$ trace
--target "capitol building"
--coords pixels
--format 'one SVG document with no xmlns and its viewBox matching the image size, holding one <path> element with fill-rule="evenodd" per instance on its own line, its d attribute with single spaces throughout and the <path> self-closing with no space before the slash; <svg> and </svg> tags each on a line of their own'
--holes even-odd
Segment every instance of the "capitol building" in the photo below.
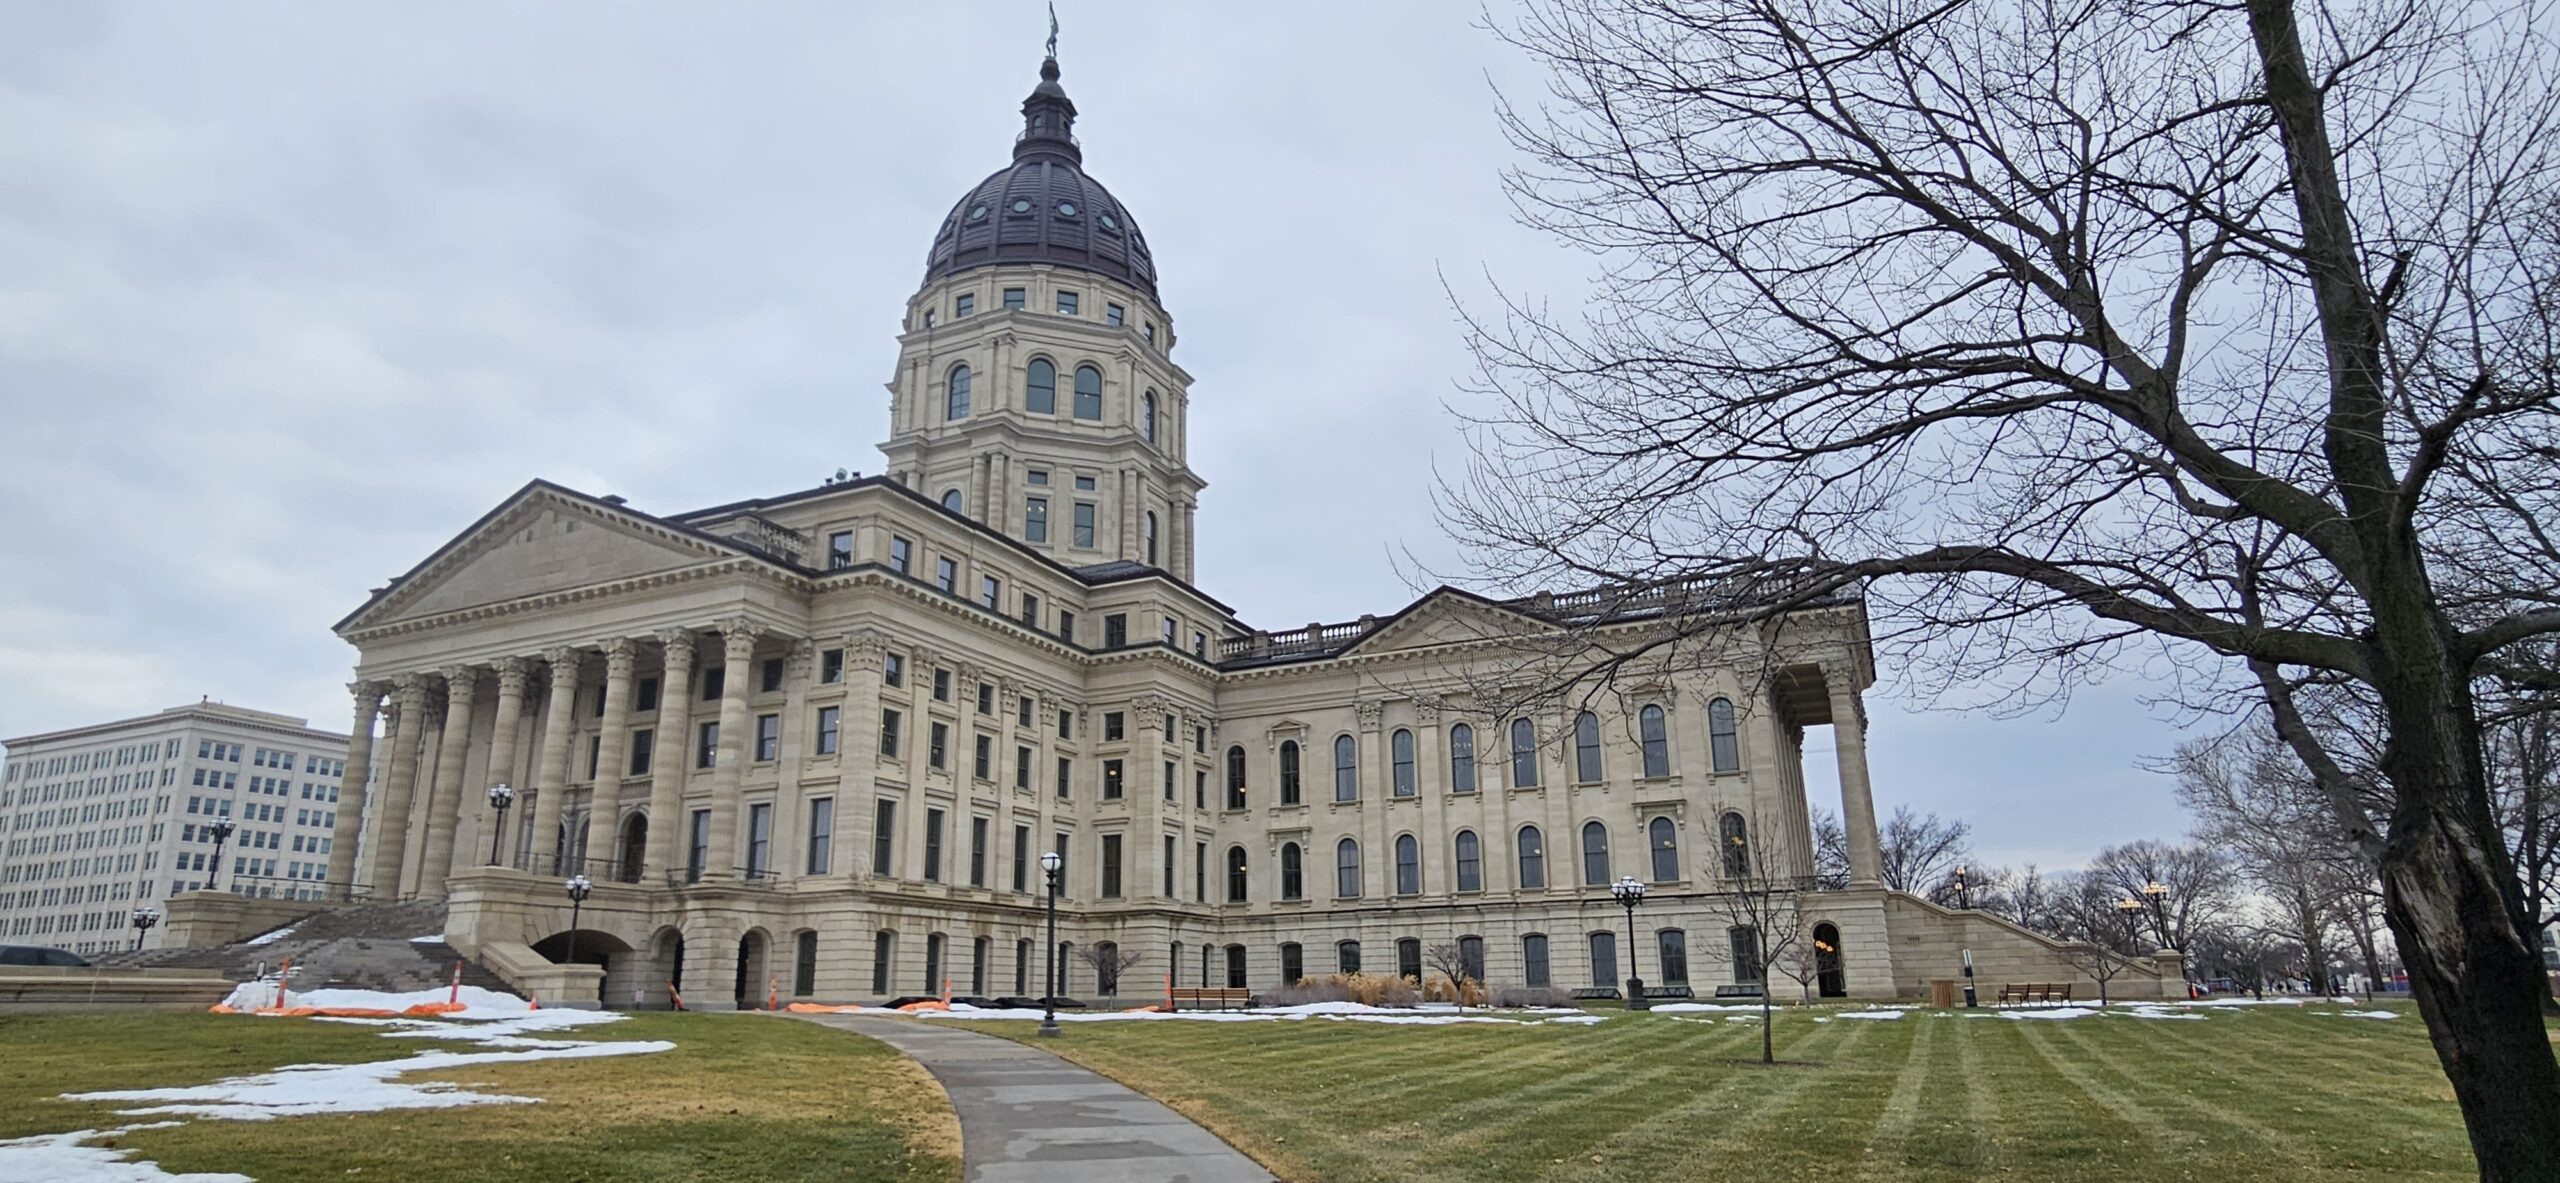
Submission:
<svg viewBox="0 0 2560 1183">
<path fill-rule="evenodd" d="M 1045 918 L 1044 853 L 1062 855 L 1058 942 L 1130 962 L 1118 991 L 1141 1000 L 1172 984 L 1263 988 L 1346 969 L 1423 975 L 1425 949 L 1452 946 L 1486 984 L 1615 989 L 1628 976 L 1701 994 L 1775 975 L 1730 900 L 1753 877 L 1780 879 L 1822 943 L 1821 994 L 1891 998 L 1957 975 L 1963 949 L 1995 972 L 2064 980 L 2061 948 L 1977 913 L 1947 911 L 1883 887 L 1860 696 L 1876 676 L 1862 600 L 1841 595 L 1745 623 L 1732 596 L 1684 584 L 1494 600 L 1447 587 L 1358 620 L 1282 627 L 1246 622 L 1194 581 L 1198 512 L 1207 482 L 1188 462 L 1194 404 L 1152 249 L 1135 215 L 1087 171 L 1054 59 L 1027 99 L 1009 163 L 965 191 L 937 226 L 899 331 L 885 472 L 683 512 L 661 512 L 537 480 L 498 504 L 335 626 L 360 653 L 328 880 L 387 898 L 445 899 L 448 942 L 521 985 L 616 1006 L 866 1000 L 907 994 L 1038 994 Z M 1848 881 L 1813 889 L 1812 804 L 1838 809 L 1848 840 Z M 1577 651 L 1633 650 L 1670 638 L 1604 677 L 1548 684 Z M 1089 997 L 1112 986 L 1088 958 L 1063 957 L 1067 994 Z M 1838 784 L 1806 784 L 1805 743 L 1832 745 Z M 1631 925 L 1608 886 L 1624 875 L 1648 887 Z M 574 937 L 564 877 L 592 879 Z"/>
</svg>

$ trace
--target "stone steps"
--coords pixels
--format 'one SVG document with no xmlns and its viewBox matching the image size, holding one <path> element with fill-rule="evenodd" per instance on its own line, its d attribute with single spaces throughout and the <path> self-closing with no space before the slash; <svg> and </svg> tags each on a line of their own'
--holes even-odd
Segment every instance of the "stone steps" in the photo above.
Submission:
<svg viewBox="0 0 2560 1183">
<path fill-rule="evenodd" d="M 100 957 L 98 963 L 143 968 L 186 968 L 215 972 L 239 983 L 277 972 L 289 959 L 294 967 L 293 989 L 352 988 L 404 993 L 447 987 L 452 982 L 455 963 L 462 962 L 462 983 L 504 993 L 515 992 L 491 971 L 465 960 L 440 938 L 446 911 L 440 901 L 355 906 L 329 910 L 234 944 L 200 948 L 159 948 Z"/>
</svg>

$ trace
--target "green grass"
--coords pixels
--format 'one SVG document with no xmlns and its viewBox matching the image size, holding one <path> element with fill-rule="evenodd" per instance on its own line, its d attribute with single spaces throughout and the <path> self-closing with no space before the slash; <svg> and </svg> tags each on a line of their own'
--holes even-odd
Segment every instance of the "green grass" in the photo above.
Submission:
<svg viewBox="0 0 2560 1183">
<path fill-rule="evenodd" d="M 657 1180 L 888 1180 L 945 1183 L 958 1179 L 958 1131 L 946 1099 L 924 1071 L 880 1043 L 816 1025 L 749 1016 L 654 1014 L 545 1037 L 673 1041 L 675 1049 L 659 1054 L 493 1065 L 403 1078 L 460 1081 L 480 1090 L 543 1098 L 543 1103 L 238 1122 L 194 1119 L 174 1128 L 133 1132 L 122 1141 L 170 1171 L 237 1171 L 267 1183 L 327 1180 L 522 1180 L 528 1183 L 644 1183 Z M 462 1045 L 383 1037 L 365 1028 L 300 1020 L 204 1015 L 82 1015 L 0 1018 L 0 1138 L 132 1124 L 111 1105 L 60 1100 L 68 1092 L 197 1084 L 295 1063 L 376 1061 Z"/>
<path fill-rule="evenodd" d="M 1923 1010 L 1898 1021 L 1813 1021 L 1819 1010 L 1779 1014 L 1776 1067 L 1759 1064 L 1759 1024 L 1619 1013 L 1595 1027 L 1397 1027 L 1350 1022 L 1073 1024 L 1043 1046 L 1168 1102 L 1296 1183 L 1439 1179 L 1654 1183 L 1682 1180 L 2208 1180 L 2216 1182 L 2476 1179 L 2459 1115 L 2414 1012 L 2383 1022 L 2268 1008 L 2216 1013 L 2199 1023 L 2107 1016 L 2067 1021 L 1936 1018 Z M 1027 1040 L 1028 1024 L 980 1023 L 978 1029 Z"/>
</svg>

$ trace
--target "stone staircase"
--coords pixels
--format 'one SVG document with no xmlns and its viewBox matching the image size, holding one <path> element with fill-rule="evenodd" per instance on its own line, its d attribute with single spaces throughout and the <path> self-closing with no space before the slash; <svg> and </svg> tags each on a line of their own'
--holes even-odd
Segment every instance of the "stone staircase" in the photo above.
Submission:
<svg viewBox="0 0 2560 1183">
<path fill-rule="evenodd" d="M 141 968 L 183 968 L 213 971 L 240 983 L 275 972 L 290 958 L 295 968 L 292 984 L 294 989 L 351 988 L 403 993 L 442 988 L 452 983 L 455 963 L 463 962 L 462 983 L 508 994 L 516 992 L 487 968 L 468 962 L 441 939 L 446 913 L 443 902 L 431 900 L 334 908 L 229 945 L 195 948 L 161 948 L 99 956 L 97 964 Z"/>
</svg>

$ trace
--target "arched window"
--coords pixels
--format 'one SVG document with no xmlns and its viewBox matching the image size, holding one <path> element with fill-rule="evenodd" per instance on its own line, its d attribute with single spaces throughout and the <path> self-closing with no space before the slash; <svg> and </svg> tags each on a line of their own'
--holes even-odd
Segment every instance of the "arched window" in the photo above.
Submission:
<svg viewBox="0 0 2560 1183">
<path fill-rule="evenodd" d="M 1356 940 L 1345 940 L 1337 943 L 1337 963 L 1339 972 L 1346 975 L 1361 972 L 1360 942 Z"/>
<path fill-rule="evenodd" d="M 1741 879 L 1749 875 L 1750 859 L 1746 821 L 1738 812 L 1726 812 L 1719 818 L 1719 836 L 1724 872 L 1728 878 Z"/>
<path fill-rule="evenodd" d="M 1476 892 L 1482 890 L 1481 844 L 1477 835 L 1471 830 L 1460 830 L 1454 840 L 1456 890 L 1463 892 Z"/>
<path fill-rule="evenodd" d="M 1143 518 L 1142 547 L 1143 562 L 1151 566 L 1156 565 L 1158 561 L 1157 532 L 1157 515 L 1151 510 L 1145 513 Z"/>
<path fill-rule="evenodd" d="M 1665 713 L 1659 705 L 1646 705 L 1639 712 L 1639 736 L 1642 753 L 1643 775 L 1650 778 L 1670 776 L 1670 763 L 1667 748 L 1667 734 Z"/>
<path fill-rule="evenodd" d="M 896 934 L 891 930 L 881 930 L 875 934 L 872 974 L 872 993 L 886 996 L 890 989 L 890 979 Z"/>
<path fill-rule="evenodd" d="M 1149 390 L 1142 396 L 1141 407 L 1141 427 L 1143 440 L 1151 445 L 1157 442 L 1157 402 L 1155 392 Z"/>
<path fill-rule="evenodd" d="M 1735 983 L 1755 983 L 1764 980 L 1758 931 L 1750 926 L 1735 926 L 1729 930 L 1733 977 Z"/>
<path fill-rule="evenodd" d="M 1582 830 L 1584 881 L 1587 886 L 1608 886 L 1611 882 L 1611 877 L 1607 830 L 1602 822 L 1594 820 L 1587 823 Z"/>
<path fill-rule="evenodd" d="M 956 487 L 946 491 L 942 496 L 940 504 L 946 509 L 956 513 L 963 512 L 964 500 L 962 491 Z"/>
<path fill-rule="evenodd" d="M 1227 873 L 1227 901 L 1233 903 L 1245 902 L 1248 897 L 1247 858 L 1245 849 L 1240 845 L 1230 847 L 1226 855 Z"/>
<path fill-rule="evenodd" d="M 1456 793 L 1473 793 L 1478 790 L 1474 754 L 1474 733 L 1469 725 L 1461 723 L 1452 726 L 1449 733 L 1451 776 L 1451 792 Z"/>
<path fill-rule="evenodd" d="M 1337 878 L 1336 897 L 1342 899 L 1356 899 L 1362 894 L 1360 854 L 1357 842 L 1347 837 L 1337 842 Z"/>
<path fill-rule="evenodd" d="M 1538 783 L 1537 745 L 1534 725 L 1526 718 L 1513 720 L 1509 729 L 1511 752 L 1512 788 L 1535 787 Z"/>
<path fill-rule="evenodd" d="M 1396 867 L 1396 893 L 1400 895 L 1416 895 L 1421 891 L 1421 871 L 1419 863 L 1418 842 L 1412 834 L 1405 834 L 1397 837 L 1394 844 Z"/>
<path fill-rule="evenodd" d="M 814 993 L 818 958 L 818 934 L 813 931 L 803 931 L 795 937 L 794 979 L 794 995 L 805 996 Z"/>
<path fill-rule="evenodd" d="M 1599 726 L 1596 715 L 1588 711 L 1578 714 L 1574 724 L 1574 737 L 1576 757 L 1576 780 L 1581 783 L 1597 783 L 1603 779 Z"/>
<path fill-rule="evenodd" d="M 1288 900 L 1302 899 L 1304 895 L 1303 881 L 1302 853 L 1299 844 L 1292 842 L 1283 845 L 1280 852 L 1281 874 L 1281 898 Z"/>
<path fill-rule="evenodd" d="M 1279 947 L 1281 966 L 1281 979 L 1284 984 L 1295 985 L 1304 977 L 1303 956 L 1303 947 L 1297 942 L 1284 942 Z"/>
<path fill-rule="evenodd" d="M 1610 931 L 1594 931 L 1588 937 L 1593 987 L 1613 988 L 1617 985 L 1618 974 L 1616 962 L 1615 933 Z"/>
<path fill-rule="evenodd" d="M 1680 878 L 1676 831 L 1677 827 L 1669 818 L 1657 816 L 1648 824 L 1648 844 L 1650 852 L 1652 880 L 1658 883 L 1674 882 Z"/>
<path fill-rule="evenodd" d="M 1226 794 L 1226 809 L 1239 810 L 1246 808 L 1246 758 L 1244 749 L 1239 745 L 1231 745 L 1225 754 Z"/>
<path fill-rule="evenodd" d="M 970 412 L 971 384 L 971 370 L 966 364 L 956 365 L 950 370 L 946 380 L 946 420 L 956 420 L 966 418 Z"/>
<path fill-rule="evenodd" d="M 1099 421 L 1102 417 L 1102 373 L 1093 365 L 1081 365 L 1074 372 L 1073 417 L 1082 420 Z"/>
<path fill-rule="evenodd" d="M 1396 943 L 1397 955 L 1397 974 L 1419 984 L 1423 971 L 1421 941 L 1417 938 L 1398 938 Z"/>
<path fill-rule="evenodd" d="M 1519 887 L 1523 889 L 1543 889 L 1545 885 L 1542 832 L 1536 825 L 1525 825 L 1518 831 Z"/>
<path fill-rule="evenodd" d="M 1481 935 L 1462 935 L 1458 940 L 1459 963 L 1462 978 L 1479 983 L 1485 981 L 1484 954 L 1484 944 Z"/>
<path fill-rule="evenodd" d="M 1657 935 L 1658 945 L 1658 972 L 1663 985 L 1686 985 L 1689 979 L 1686 958 L 1685 931 L 1676 928 L 1660 930 Z"/>
<path fill-rule="evenodd" d="M 1524 984 L 1531 987 L 1546 987 L 1551 985 L 1548 940 L 1544 934 L 1530 933 L 1522 936 L 1523 972 Z"/>
<path fill-rule="evenodd" d="M 1107 996 L 1116 994 L 1118 986 L 1119 960 L 1116 942 L 1104 941 L 1096 944 L 1094 948 L 1097 973 L 1097 992 Z"/>
<path fill-rule="evenodd" d="M 1391 734 L 1391 749 L 1394 796 L 1411 797 L 1416 795 L 1415 754 L 1415 740 L 1411 730 L 1399 728 Z"/>
<path fill-rule="evenodd" d="M 1301 780 L 1301 749 L 1295 740 L 1282 742 L 1279 751 L 1280 779 L 1280 805 L 1297 805 L 1302 803 Z"/>
<path fill-rule="evenodd" d="M 1247 971 L 1247 958 L 1245 945 L 1233 944 L 1225 947 L 1226 987 L 1233 989 L 1242 989 L 1246 987 Z"/>
<path fill-rule="evenodd" d="M 1720 697 L 1713 700 L 1707 705 L 1711 745 L 1712 767 L 1715 772 L 1738 772 L 1740 765 L 1734 707 L 1730 700 Z"/>
<path fill-rule="evenodd" d="M 1346 734 L 1338 737 L 1334 745 L 1335 768 L 1334 799 L 1338 802 L 1352 802 L 1358 799 L 1356 744 L 1352 737 Z"/>
<path fill-rule="evenodd" d="M 1026 368 L 1026 410 L 1032 413 L 1054 414 L 1057 376 L 1055 365 L 1045 359 L 1033 359 Z"/>
<path fill-rule="evenodd" d="M 1019 995 L 1026 995 L 1030 988 L 1030 967 L 1034 958 L 1035 945 L 1030 938 L 1021 938 L 1016 941 L 1016 971 L 1014 979 L 1014 994 Z"/>
</svg>

